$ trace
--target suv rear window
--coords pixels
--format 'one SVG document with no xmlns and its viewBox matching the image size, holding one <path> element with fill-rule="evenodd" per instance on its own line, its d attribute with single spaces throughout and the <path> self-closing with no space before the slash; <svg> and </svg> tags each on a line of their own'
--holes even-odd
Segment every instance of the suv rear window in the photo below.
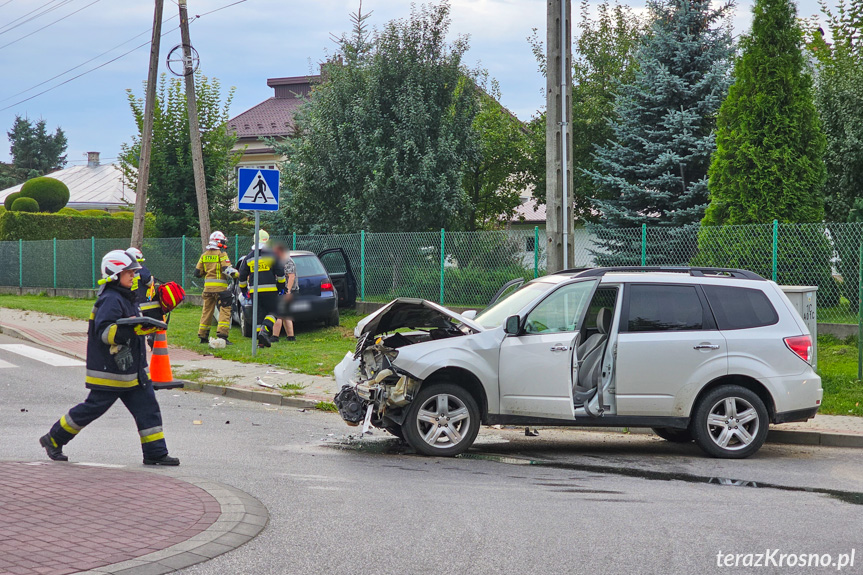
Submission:
<svg viewBox="0 0 863 575">
<path fill-rule="evenodd" d="M 778 315 L 767 297 L 761 290 L 748 288 L 704 285 L 703 288 L 720 330 L 732 330 L 768 326 L 778 322 Z"/>
<path fill-rule="evenodd" d="M 650 285 L 634 284 L 629 287 L 629 303 L 628 332 L 683 331 L 702 330 L 704 323 L 704 311 L 695 286 L 675 285 Z"/>
</svg>

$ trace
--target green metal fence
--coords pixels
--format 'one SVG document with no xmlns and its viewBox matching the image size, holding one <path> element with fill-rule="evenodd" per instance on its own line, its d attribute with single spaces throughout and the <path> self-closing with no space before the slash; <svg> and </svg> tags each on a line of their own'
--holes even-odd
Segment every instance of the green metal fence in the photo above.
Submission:
<svg viewBox="0 0 863 575">
<path fill-rule="evenodd" d="M 857 323 L 863 238 L 863 224 L 774 224 L 716 227 L 650 227 L 615 230 L 595 226 L 574 230 L 573 266 L 580 267 L 607 265 L 696 265 L 746 268 L 785 285 L 818 285 L 819 322 Z M 516 277 L 533 278 L 545 274 L 547 240 L 544 230 L 536 229 L 472 232 L 370 233 L 272 236 L 293 249 L 316 252 L 335 247 L 344 248 L 359 284 L 360 299 L 368 301 L 386 301 L 398 296 L 420 297 L 455 306 L 484 306 L 502 283 Z M 99 277 L 98 264 L 108 250 L 129 247 L 126 239 L 71 240 L 0 242 L 0 285 L 49 288 L 94 288 Z M 150 268 L 158 279 L 179 281 L 189 293 L 201 292 L 203 282 L 192 275 L 200 252 L 198 237 L 146 239 L 142 248 Z M 231 236 L 228 251 L 233 260 L 251 251 L 251 236 Z"/>
</svg>

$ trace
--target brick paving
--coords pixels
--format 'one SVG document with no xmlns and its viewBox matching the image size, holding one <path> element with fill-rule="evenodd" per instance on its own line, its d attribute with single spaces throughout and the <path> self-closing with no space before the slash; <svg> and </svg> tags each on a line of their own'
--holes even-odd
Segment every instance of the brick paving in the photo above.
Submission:
<svg viewBox="0 0 863 575">
<path fill-rule="evenodd" d="M 209 528 L 221 515 L 221 504 L 207 491 L 194 485 L 158 473 L 129 471 L 51 462 L 0 462 L 0 575 L 59 575 L 89 570 L 126 561 L 168 548 L 197 536 Z"/>
</svg>

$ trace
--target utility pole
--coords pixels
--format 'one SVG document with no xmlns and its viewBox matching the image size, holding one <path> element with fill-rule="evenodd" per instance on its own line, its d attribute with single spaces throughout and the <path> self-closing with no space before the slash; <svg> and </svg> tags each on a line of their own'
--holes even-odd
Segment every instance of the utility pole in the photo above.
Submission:
<svg viewBox="0 0 863 575">
<path fill-rule="evenodd" d="M 546 166 L 547 238 L 547 272 L 551 273 L 572 267 L 573 244 L 571 231 L 572 225 L 572 203 L 571 192 L 573 183 L 571 145 L 572 79 L 571 0 L 547 0 L 547 90 Z"/>
<path fill-rule="evenodd" d="M 189 124 L 192 160 L 201 234 L 202 248 L 208 244 L 210 232 L 210 226 L 201 141 L 194 81 L 194 69 L 192 57 L 192 48 L 190 39 L 186 0 L 178 0 L 184 68 L 185 91 Z"/>
<path fill-rule="evenodd" d="M 132 232 L 131 245 L 140 249 L 143 242 L 143 234 L 147 201 L 146 203 L 152 142 L 156 86 L 158 79 L 158 73 L 162 17 L 164 0 L 155 0 L 154 17 L 152 32 L 150 61 L 146 91 L 140 155 L 138 166 L 135 207 Z"/>
</svg>

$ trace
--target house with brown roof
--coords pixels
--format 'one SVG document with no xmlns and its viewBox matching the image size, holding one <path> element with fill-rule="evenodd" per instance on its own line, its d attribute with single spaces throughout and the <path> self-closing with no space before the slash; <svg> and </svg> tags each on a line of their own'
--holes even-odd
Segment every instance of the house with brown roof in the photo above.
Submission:
<svg viewBox="0 0 863 575">
<path fill-rule="evenodd" d="M 275 90 L 273 96 L 229 120 L 228 125 L 238 138 L 234 151 L 244 151 L 239 166 L 275 169 L 281 158 L 265 140 L 270 139 L 280 140 L 291 136 L 295 131 L 294 118 L 299 109 L 309 96 L 313 85 L 320 81 L 320 75 L 299 76 L 267 79 L 267 85 Z"/>
</svg>

